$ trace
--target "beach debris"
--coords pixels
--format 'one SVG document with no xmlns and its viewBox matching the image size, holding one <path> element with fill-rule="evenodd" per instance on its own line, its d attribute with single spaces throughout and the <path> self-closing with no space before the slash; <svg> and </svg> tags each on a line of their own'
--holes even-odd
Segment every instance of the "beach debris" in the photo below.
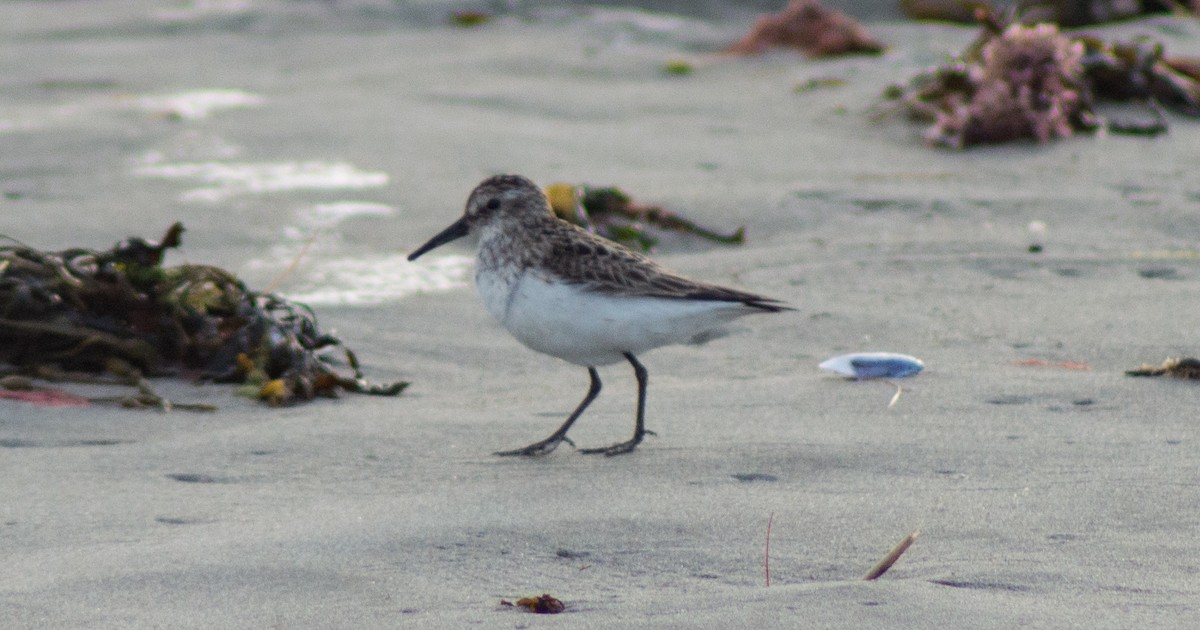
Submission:
<svg viewBox="0 0 1200 630">
<path fill-rule="evenodd" d="M 882 378 L 899 378 L 915 375 L 923 370 L 924 364 L 921 360 L 909 355 L 886 352 L 861 352 L 836 356 L 826 360 L 818 365 L 820 369 L 837 373 L 858 380 Z"/>
<path fill-rule="evenodd" d="M 1146 14 L 1170 12 L 1184 13 L 1200 11 L 1200 3 L 1193 0 L 1019 0 L 1015 3 L 1024 16 L 1041 21 L 1052 22 L 1065 26 L 1078 26 L 1123 20 Z M 974 21 L 973 11 L 977 6 L 989 4 L 983 1 L 955 0 L 900 0 L 900 6 L 906 15 L 915 19 L 969 23 Z"/>
<path fill-rule="evenodd" d="M 763 563 L 765 583 L 765 587 L 769 588 L 770 584 L 770 569 L 769 565 L 771 532 L 774 514 L 774 512 L 771 512 L 768 517 L 766 528 L 764 551 L 764 558 Z"/>
<path fill-rule="evenodd" d="M 89 399 L 60 391 L 46 388 L 38 387 L 31 378 L 21 375 L 11 374 L 0 378 L 0 399 L 23 401 L 37 406 L 48 407 L 85 407 L 90 404 Z"/>
<path fill-rule="evenodd" d="M 208 404 L 174 402 L 158 394 L 149 380 L 143 377 L 141 371 L 121 359 L 113 357 L 107 362 L 104 373 L 66 371 L 54 365 L 43 364 L 23 367 L 8 365 L 0 366 L 0 387 L 9 390 L 17 390 L 7 395 L 0 393 L 0 398 L 23 400 L 39 406 L 86 406 L 92 404 L 105 404 L 137 409 L 158 409 L 164 411 L 178 410 L 208 412 L 216 411 L 216 407 Z M 34 379 L 55 383 L 69 383 L 127 387 L 133 389 L 133 393 L 110 396 L 81 397 L 67 392 L 38 385 Z M 24 391 L 27 395 L 21 396 L 18 391 Z"/>
<path fill-rule="evenodd" d="M 542 594 L 541 596 L 520 598 L 515 603 L 507 600 L 501 600 L 500 605 L 504 607 L 521 607 L 526 609 L 531 612 L 538 614 L 557 614 L 565 611 L 565 604 L 560 600 L 548 594 Z"/>
<path fill-rule="evenodd" d="M 1027 252 L 1033 254 L 1041 253 L 1045 250 L 1043 244 L 1047 234 L 1047 226 L 1045 222 L 1040 220 L 1032 220 L 1027 227 L 1028 231 L 1033 240 L 1027 248 Z"/>
<path fill-rule="evenodd" d="M 772 474 L 755 472 L 750 472 L 746 473 L 734 473 L 729 476 L 739 482 L 747 483 L 752 482 L 775 482 L 779 480 L 778 476 Z"/>
<path fill-rule="evenodd" d="M 172 225 L 157 244 L 133 237 L 105 251 L 76 248 L 50 253 L 18 243 L 0 248 L 0 364 L 4 372 L 63 382 L 85 382 L 134 387 L 136 394 L 91 402 L 113 402 L 136 408 L 212 410 L 212 406 L 175 404 L 157 395 L 146 377 L 180 375 L 205 381 L 249 384 L 249 394 L 277 406 L 337 395 L 338 391 L 379 395 L 398 395 L 408 383 L 374 386 L 365 381 L 355 355 L 334 336 L 321 332 L 312 309 L 273 294 L 250 291 L 235 275 L 216 267 L 187 264 L 171 267 L 162 266 L 165 251 L 181 245 L 182 223 Z M 353 375 L 343 375 L 332 367 L 339 349 Z"/>
<path fill-rule="evenodd" d="M 1041 359 L 1030 358 L 1015 361 L 1014 364 L 1023 367 L 1046 367 L 1071 370 L 1084 371 L 1088 371 L 1092 368 L 1085 362 L 1077 361 L 1049 361 Z"/>
<path fill-rule="evenodd" d="M 760 17 L 750 32 L 738 41 L 726 48 L 723 52 L 742 55 L 757 55 L 776 47 L 799 49 L 810 56 L 819 57 L 862 53 L 879 55 L 885 47 L 872 37 L 861 24 L 843 12 L 825 7 L 815 0 L 791 0 L 780 12 Z"/>
<path fill-rule="evenodd" d="M 689 62 L 681 59 L 673 59 L 665 62 L 663 69 L 666 74 L 673 76 L 685 76 L 693 74 L 695 69 L 693 65 Z"/>
<path fill-rule="evenodd" d="M 1194 0 L 1020 0 L 1017 4 L 1025 13 L 1045 21 L 1051 21 L 1067 26 L 1078 26 L 1130 19 L 1142 15 L 1159 14 L 1170 12 L 1179 15 L 1189 15 L 1200 11 L 1200 2 Z"/>
<path fill-rule="evenodd" d="M 924 135 L 928 144 L 962 148 L 970 145 L 999 143 L 1021 138 L 1032 138 L 1040 142 L 1072 135 L 1085 104 L 1082 68 L 1083 45 L 1064 36 L 1051 24 L 1024 25 L 1013 24 L 985 42 L 980 50 L 978 64 L 944 68 L 936 80 L 945 82 L 935 88 L 945 99 L 938 103 L 934 126 Z"/>
<path fill-rule="evenodd" d="M 913 78 L 907 85 L 894 85 L 885 90 L 881 116 L 900 110 L 915 120 L 933 123 L 924 135 L 927 145 L 956 148 L 1029 139 L 1042 143 L 1104 128 L 1116 134 L 1155 135 L 1168 130 L 1164 108 L 1187 116 L 1200 117 L 1200 62 L 1166 57 L 1162 43 L 1143 37 L 1127 42 L 1109 43 L 1093 37 L 1072 37 L 1050 23 L 1022 24 L 1012 14 L 1000 15 L 984 4 L 974 9 L 983 31 L 958 59 Z M 1151 115 L 1147 120 L 1105 119 L 1095 110 L 1099 99 L 1144 102 Z"/>
<path fill-rule="evenodd" d="M 1109 43 L 1094 37 L 1085 37 L 1077 39 L 1084 45 L 1083 66 L 1091 87 L 1096 96 L 1122 101 L 1143 101 L 1150 107 L 1155 119 L 1148 122 L 1109 121 L 1108 130 L 1119 133 L 1149 135 L 1167 131 L 1163 108 L 1182 115 L 1200 118 L 1200 58 L 1166 56 L 1164 44 L 1148 37 L 1137 37 L 1128 41 Z"/>
<path fill-rule="evenodd" d="M 863 580 L 870 581 L 877 579 L 888 571 L 900 557 L 916 540 L 920 534 L 920 530 L 914 530 L 903 539 L 863 577 Z"/>
<path fill-rule="evenodd" d="M 545 189 L 553 211 L 558 217 L 608 239 L 647 252 L 660 241 L 655 231 L 684 233 L 721 244 L 743 244 L 745 228 L 741 227 L 731 234 L 721 234 L 698 225 L 658 206 L 645 205 L 635 202 L 628 194 L 616 187 L 600 187 L 555 183 Z"/>
<path fill-rule="evenodd" d="M 895 392 L 887 405 L 889 409 L 895 406 L 903 392 L 903 386 L 889 379 L 906 377 L 918 374 L 923 370 L 924 364 L 921 360 L 909 355 L 886 352 L 862 352 L 836 356 L 826 360 L 818 365 L 820 369 L 837 373 L 858 380 L 867 380 L 876 379 L 894 386 Z"/>
<path fill-rule="evenodd" d="M 1143 364 L 1138 368 L 1126 371 L 1126 375 L 1143 377 L 1156 376 L 1169 376 L 1182 379 L 1193 380 L 1200 380 L 1200 359 L 1188 357 L 1189 358 L 1169 358 L 1159 365 Z"/>
<path fill-rule="evenodd" d="M 798 94 L 823 89 L 841 87 L 847 84 L 847 80 L 839 77 L 814 77 L 796 85 L 793 91 Z"/>
<path fill-rule="evenodd" d="M 457 10 L 450 12 L 448 18 L 451 25 L 462 28 L 470 28 L 480 26 L 489 22 L 493 19 L 493 16 L 487 12 L 475 10 Z"/>
</svg>

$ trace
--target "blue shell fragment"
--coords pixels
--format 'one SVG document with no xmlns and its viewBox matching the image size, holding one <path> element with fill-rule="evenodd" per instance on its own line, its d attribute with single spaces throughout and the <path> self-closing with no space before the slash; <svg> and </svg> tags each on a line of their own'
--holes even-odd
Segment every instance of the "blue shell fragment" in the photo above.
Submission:
<svg viewBox="0 0 1200 630">
<path fill-rule="evenodd" d="M 922 371 L 925 365 L 920 359 L 907 355 L 885 352 L 864 352 L 841 355 L 829 359 L 819 364 L 818 368 L 858 379 L 889 378 L 899 378 L 914 375 Z"/>
</svg>

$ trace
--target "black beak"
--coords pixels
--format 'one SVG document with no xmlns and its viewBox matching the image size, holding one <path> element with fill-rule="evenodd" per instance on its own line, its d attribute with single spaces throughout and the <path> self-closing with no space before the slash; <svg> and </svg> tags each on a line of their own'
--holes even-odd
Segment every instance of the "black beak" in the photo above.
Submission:
<svg viewBox="0 0 1200 630">
<path fill-rule="evenodd" d="M 436 235 L 415 251 L 408 255 L 407 260 L 413 261 L 425 253 L 433 249 L 450 242 L 468 235 L 469 231 L 469 227 L 465 216 L 464 216 Z"/>
</svg>

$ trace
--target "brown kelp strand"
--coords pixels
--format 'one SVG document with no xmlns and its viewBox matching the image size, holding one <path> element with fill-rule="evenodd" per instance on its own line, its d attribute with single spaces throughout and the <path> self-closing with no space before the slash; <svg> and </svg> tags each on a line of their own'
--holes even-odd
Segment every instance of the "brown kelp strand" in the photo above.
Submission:
<svg viewBox="0 0 1200 630">
<path fill-rule="evenodd" d="M 606 238 L 643 251 L 649 250 L 660 241 L 655 232 L 676 232 L 723 244 L 740 244 L 744 242 L 744 228 L 740 227 L 732 233 L 722 233 L 702 227 L 691 221 L 657 206 L 644 205 L 636 202 L 625 192 L 615 187 L 595 187 L 556 183 L 547 187 L 546 193 L 556 216 Z"/>
<path fill-rule="evenodd" d="M 1016 0 L 1008 3 L 1018 7 L 1024 17 L 1041 21 L 1052 22 L 1065 26 L 1079 26 L 1126 20 L 1144 15 L 1170 13 L 1181 15 L 1200 12 L 1200 0 Z M 900 0 L 899 5 L 906 15 L 915 19 L 947 21 L 968 23 L 974 21 L 973 12 L 974 6 L 985 3 L 968 0 Z"/>
<path fill-rule="evenodd" d="M 523 608 L 533 613 L 540 614 L 558 614 L 563 612 L 566 608 L 565 603 L 550 594 L 545 594 L 538 596 L 519 598 L 515 603 L 507 600 L 501 600 L 500 605 L 506 608 Z"/>
<path fill-rule="evenodd" d="M 884 49 L 883 44 L 873 38 L 861 24 L 843 12 L 825 7 L 815 0 L 791 0 L 780 12 L 761 16 L 754 26 L 743 38 L 727 47 L 723 52 L 741 55 L 757 55 L 774 48 L 787 48 L 799 50 L 813 57 L 825 57 L 852 54 L 880 54 Z"/>
<path fill-rule="evenodd" d="M 1193 380 L 1200 380 L 1200 359 L 1188 357 L 1186 358 L 1168 358 L 1161 365 L 1143 364 L 1136 369 L 1125 371 L 1126 375 L 1133 376 L 1169 376 L 1182 379 Z"/>
<path fill-rule="evenodd" d="M 366 382 L 354 354 L 335 337 L 322 332 L 311 309 L 278 296 L 249 290 L 236 276 L 220 268 L 201 265 L 161 266 L 165 250 L 180 246 L 183 226 L 176 222 L 157 244 L 133 237 L 104 252 L 78 248 L 48 253 L 20 243 L 0 248 L 0 362 L 36 377 L 50 369 L 65 373 L 111 373 L 130 383 L 145 383 L 141 377 L 177 375 L 207 381 L 246 384 L 249 394 L 278 405 L 336 395 L 338 391 L 396 396 L 408 383 L 373 386 Z M 334 366 L 341 362 L 350 373 L 342 374 Z M 142 390 L 139 396 L 153 402 L 153 396 Z"/>
<path fill-rule="evenodd" d="M 983 6 L 975 11 L 983 31 L 958 59 L 913 78 L 907 84 L 888 87 L 879 113 L 904 112 L 913 120 L 933 123 L 924 136 L 929 145 L 957 148 L 1027 139 L 1043 142 L 1104 128 L 1113 133 L 1156 135 L 1167 131 L 1166 111 L 1193 117 L 1200 116 L 1200 62 L 1167 57 L 1162 43 L 1145 37 L 1126 42 L 1107 42 L 1094 37 L 1068 35 L 1052 23 L 1022 24 L 1011 14 L 1001 16 Z M 1146 113 L 1135 118 L 1105 118 L 1096 109 L 1105 100 L 1141 103 Z"/>
</svg>

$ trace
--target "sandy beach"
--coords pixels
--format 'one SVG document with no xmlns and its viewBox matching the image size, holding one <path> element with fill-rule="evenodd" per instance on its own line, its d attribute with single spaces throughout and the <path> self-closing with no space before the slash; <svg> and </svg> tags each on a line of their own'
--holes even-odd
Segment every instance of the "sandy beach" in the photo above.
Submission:
<svg viewBox="0 0 1200 630">
<path fill-rule="evenodd" d="M 356 350 L 370 378 L 413 382 L 399 398 L 348 397 L 276 410 L 235 395 L 230 387 L 161 380 L 168 397 L 219 405 L 213 415 L 91 408 L 49 409 L 0 400 L 0 617 L 9 628 L 1193 628 L 1200 617 L 1200 384 L 1124 375 L 1141 364 L 1200 354 L 1200 124 L 1174 115 L 1160 138 L 1102 135 L 957 152 L 924 147 L 918 124 L 870 119 L 883 88 L 964 49 L 974 28 L 872 19 L 867 27 L 890 47 L 883 56 L 812 60 L 786 51 L 746 60 L 713 54 L 748 29 L 752 13 L 679 15 L 624 8 L 559 8 L 508 15 L 471 30 L 447 25 L 448 3 L 322 2 L 193 3 L 176 12 L 108 0 L 90 3 L 1 3 L 0 233 L 41 248 L 104 247 L 130 235 L 156 237 L 176 219 L 189 229 L 169 261 L 220 265 L 263 288 L 311 244 L 279 291 L 311 302 L 321 321 Z M 789 302 L 797 312 L 741 319 L 730 338 L 647 353 L 649 437 L 633 455 L 584 457 L 565 446 L 540 460 L 492 457 L 550 434 L 588 389 L 586 370 L 525 349 L 487 315 L 470 285 L 471 243 L 453 243 L 411 264 L 402 257 L 456 218 L 475 183 L 504 171 L 538 181 L 612 185 L 711 227 L 747 229 L 742 247 L 668 238 L 653 257 L 690 277 L 751 290 Z M 570 434 L 584 448 L 624 440 L 632 430 L 635 381 L 627 365 L 601 368 L 604 391 Z M 848 381 L 816 369 L 825 358 L 854 351 L 902 351 L 926 362 L 892 408 L 889 384 Z M 1200 23 L 1156 18 L 1089 30 L 1111 39 L 1150 34 L 1178 55 L 1200 56 Z M 567 604 L 562 615 L 535 615 L 500 604 L 548 592 Z M 911 530 L 921 537 L 882 578 L 860 578 Z M 692 63 L 693 74 L 673 77 L 662 69 L 672 59 Z M 810 79 L 838 79 L 837 85 L 798 91 Z M 762 562 L 770 517 L 770 586 Z"/>
</svg>

